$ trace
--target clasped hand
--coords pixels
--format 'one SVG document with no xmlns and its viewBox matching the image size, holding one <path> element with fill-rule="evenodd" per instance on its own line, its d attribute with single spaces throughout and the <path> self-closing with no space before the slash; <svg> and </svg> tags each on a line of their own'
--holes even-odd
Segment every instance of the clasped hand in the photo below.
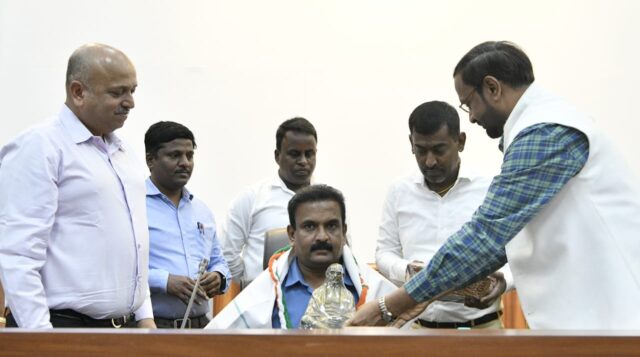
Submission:
<svg viewBox="0 0 640 357">
<path fill-rule="evenodd" d="M 195 303 L 200 304 L 212 297 L 221 293 L 220 289 L 221 281 L 220 273 L 216 272 L 205 272 L 200 279 L 200 282 L 196 294 Z M 195 280 L 185 276 L 175 275 L 170 274 L 167 283 L 167 293 L 177 297 L 186 304 L 188 303 L 195 285 Z"/>
</svg>

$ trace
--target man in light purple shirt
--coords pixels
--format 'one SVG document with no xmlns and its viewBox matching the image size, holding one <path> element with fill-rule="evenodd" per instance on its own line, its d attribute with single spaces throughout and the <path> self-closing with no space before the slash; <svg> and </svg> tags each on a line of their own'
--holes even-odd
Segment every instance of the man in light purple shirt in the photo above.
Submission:
<svg viewBox="0 0 640 357">
<path fill-rule="evenodd" d="M 137 86 L 136 71 L 131 61 L 120 50 L 101 44 L 88 44 L 77 49 L 69 59 L 66 80 L 66 101 L 58 115 L 22 134 L 0 149 L 0 276 L 11 313 L 7 318 L 7 327 L 39 328 L 62 327 L 111 327 L 130 326 L 135 313 L 138 327 L 154 328 L 148 283 L 148 235 L 145 206 L 144 168 L 130 150 L 112 131 L 122 127 L 134 105 L 133 94 Z"/>
</svg>

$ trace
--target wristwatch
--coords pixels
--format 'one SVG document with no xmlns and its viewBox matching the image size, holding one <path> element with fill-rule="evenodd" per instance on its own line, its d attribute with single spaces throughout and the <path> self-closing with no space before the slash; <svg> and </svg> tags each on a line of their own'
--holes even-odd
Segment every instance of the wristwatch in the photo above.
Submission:
<svg viewBox="0 0 640 357">
<path fill-rule="evenodd" d="M 392 313 L 388 310 L 385 301 L 385 297 L 383 296 L 378 299 L 378 305 L 381 312 L 382 319 L 386 322 L 389 323 L 393 322 L 395 318 Z"/>
<path fill-rule="evenodd" d="M 225 275 L 220 272 L 216 271 L 215 272 L 219 274 L 221 281 L 219 289 L 220 292 L 222 293 L 226 287 L 227 283 Z"/>
</svg>

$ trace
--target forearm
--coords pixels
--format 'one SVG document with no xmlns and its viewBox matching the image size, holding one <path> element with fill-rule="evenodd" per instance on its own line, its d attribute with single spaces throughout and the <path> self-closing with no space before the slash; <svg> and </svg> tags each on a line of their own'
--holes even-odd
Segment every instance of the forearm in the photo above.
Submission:
<svg viewBox="0 0 640 357">
<path fill-rule="evenodd" d="M 506 257 L 503 247 L 498 243 L 490 238 L 479 228 L 472 229 L 474 222 L 466 223 L 458 233 L 448 239 L 431 260 L 427 268 L 421 271 L 404 285 L 404 289 L 415 301 L 422 302 L 432 299 L 446 291 L 463 287 L 485 277 L 506 263 Z"/>
</svg>

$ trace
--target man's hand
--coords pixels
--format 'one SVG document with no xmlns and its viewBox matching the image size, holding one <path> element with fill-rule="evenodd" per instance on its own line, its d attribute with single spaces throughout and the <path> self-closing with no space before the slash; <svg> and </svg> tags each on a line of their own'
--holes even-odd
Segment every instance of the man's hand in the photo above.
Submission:
<svg viewBox="0 0 640 357">
<path fill-rule="evenodd" d="M 219 272 L 205 272 L 202 276 L 200 280 L 200 285 L 205 292 L 208 297 L 212 298 L 216 295 L 221 294 L 221 284 L 222 280 Z"/>
<path fill-rule="evenodd" d="M 137 322 L 137 327 L 140 328 L 156 329 L 157 327 L 153 319 L 149 318 L 145 319 L 142 319 L 138 321 Z"/>
<path fill-rule="evenodd" d="M 506 281 L 502 272 L 495 272 L 488 276 L 494 278 L 496 282 L 493 287 L 493 288 L 488 291 L 487 294 L 479 299 L 472 297 L 465 297 L 465 302 L 463 303 L 467 306 L 476 308 L 481 309 L 487 308 L 493 304 L 494 304 L 496 300 L 500 298 L 506 289 Z"/>
<path fill-rule="evenodd" d="M 415 260 L 407 264 L 407 266 L 405 275 L 405 279 L 406 281 L 410 280 L 413 276 L 426 267 L 426 264 L 421 261 Z"/>
<path fill-rule="evenodd" d="M 345 322 L 345 326 L 383 326 L 387 325 L 382 316 L 377 299 L 364 304 L 360 307 L 353 317 Z M 396 290 L 385 297 L 385 300 L 387 308 L 394 316 L 401 316 L 405 318 L 409 316 L 404 314 L 405 312 L 409 313 L 410 312 L 416 316 L 426 307 L 426 305 L 416 313 L 414 310 L 416 309 L 416 305 L 420 305 L 408 295 L 403 287 Z M 396 326 L 396 324 L 392 322 L 392 326 Z"/>
<path fill-rule="evenodd" d="M 376 300 L 365 303 L 361 306 L 354 315 L 353 317 L 345 322 L 345 326 L 385 326 L 386 322 L 382 318 L 382 316 L 377 300 Z"/>
<path fill-rule="evenodd" d="M 167 293 L 177 297 L 187 306 L 195 285 L 195 281 L 189 277 L 170 274 L 168 278 L 167 287 Z M 202 287 L 199 287 L 197 293 L 195 301 L 196 304 L 200 304 L 208 299 Z"/>
</svg>

